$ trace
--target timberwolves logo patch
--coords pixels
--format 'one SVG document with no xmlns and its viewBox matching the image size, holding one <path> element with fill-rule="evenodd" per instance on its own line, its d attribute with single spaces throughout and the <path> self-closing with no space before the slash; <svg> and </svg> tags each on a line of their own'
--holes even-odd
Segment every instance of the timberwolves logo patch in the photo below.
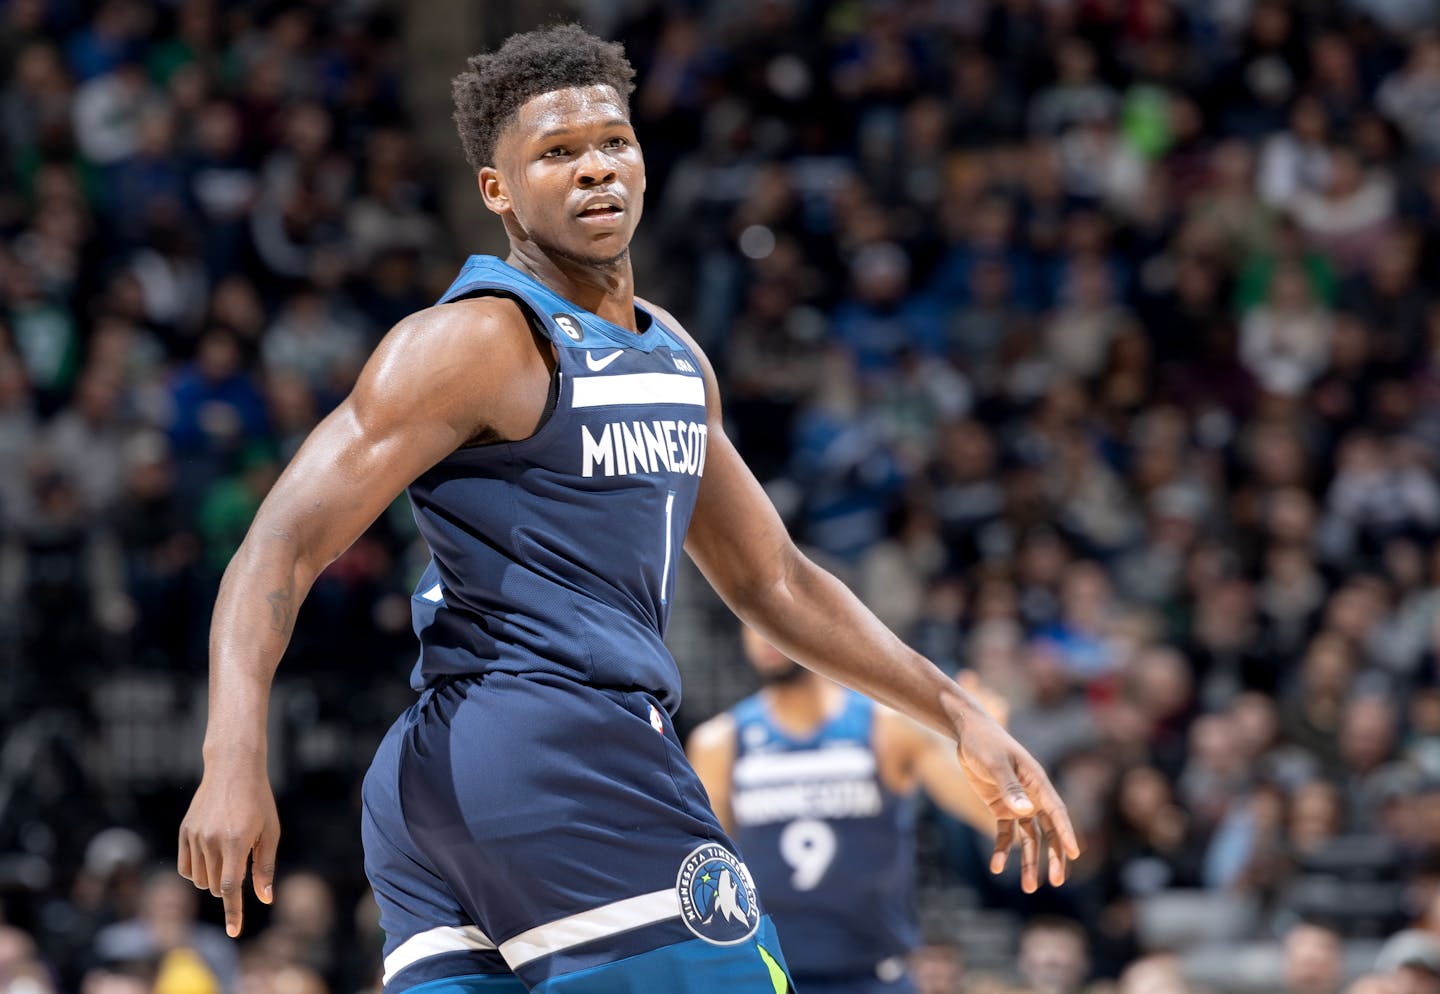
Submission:
<svg viewBox="0 0 1440 994">
<path fill-rule="evenodd" d="M 682 862 L 677 880 L 682 919 L 691 932 L 704 941 L 718 945 L 730 945 L 744 941 L 755 933 L 759 922 L 759 911 L 751 878 L 738 859 L 721 844 L 707 843 L 697 848 Z"/>
</svg>

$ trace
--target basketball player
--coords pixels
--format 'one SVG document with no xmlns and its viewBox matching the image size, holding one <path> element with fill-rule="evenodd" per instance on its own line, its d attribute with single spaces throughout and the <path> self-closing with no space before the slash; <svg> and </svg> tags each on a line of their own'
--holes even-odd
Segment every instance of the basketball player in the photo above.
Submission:
<svg viewBox="0 0 1440 994">
<path fill-rule="evenodd" d="M 906 956 L 920 942 L 913 904 L 915 794 L 922 788 L 941 808 L 989 833 L 996 827 L 989 811 L 962 776 L 946 740 L 795 663 L 748 627 L 742 630 L 742 650 L 763 683 L 762 690 L 697 728 L 689 740 L 689 756 L 708 793 L 718 819 L 738 845 L 784 941 L 786 959 L 799 990 L 808 994 L 909 994 L 915 989 L 906 974 Z"/>
<path fill-rule="evenodd" d="M 838 582 L 803 557 L 726 437 L 712 367 L 669 312 L 634 296 L 628 246 L 642 209 L 646 172 L 627 106 L 634 73 L 620 49 L 571 26 L 514 36 L 497 52 L 473 57 L 454 85 L 457 125 L 486 206 L 501 219 L 511 244 L 507 259 L 471 257 L 437 305 L 401 321 L 375 350 L 350 396 L 310 434 L 266 499 L 222 581 L 212 620 L 210 705 L 203 778 L 180 830 L 179 872 L 223 899 L 228 932 L 239 935 L 247 860 L 259 899 L 269 901 L 280 829 L 265 770 L 268 691 L 302 600 L 315 578 L 404 489 L 433 557 L 411 599 L 420 652 L 412 681 L 420 695 L 383 740 L 363 785 L 365 867 L 382 914 L 386 994 L 416 989 L 477 992 L 784 992 L 788 983 L 777 938 L 669 720 L 680 696 L 676 669 L 663 641 L 682 546 L 739 616 L 788 654 L 952 737 L 981 798 L 1020 834 L 1025 872 L 1036 878 L 1049 837 L 1048 876 L 1058 884 L 1079 848 L 1062 804 L 1038 763 L 935 667 L 899 642 Z"/>
</svg>

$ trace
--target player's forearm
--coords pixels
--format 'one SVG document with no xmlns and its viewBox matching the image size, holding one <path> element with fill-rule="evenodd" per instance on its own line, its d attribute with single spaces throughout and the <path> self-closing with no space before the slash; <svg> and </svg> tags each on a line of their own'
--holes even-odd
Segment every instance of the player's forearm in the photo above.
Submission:
<svg viewBox="0 0 1440 994">
<path fill-rule="evenodd" d="M 266 753 L 266 726 L 271 683 L 288 644 L 300 604 L 318 572 L 297 555 L 293 544 L 276 535 L 265 537 L 262 528 L 254 526 L 226 570 L 215 604 L 210 636 L 209 712 L 204 747 L 207 764 L 217 759 L 257 759 L 263 763 Z"/>
<path fill-rule="evenodd" d="M 733 607 L 742 618 L 786 654 L 811 669 L 885 704 L 953 739 L 969 711 L 979 706 L 936 666 L 904 644 L 840 581 L 796 551 L 774 583 Z"/>
</svg>

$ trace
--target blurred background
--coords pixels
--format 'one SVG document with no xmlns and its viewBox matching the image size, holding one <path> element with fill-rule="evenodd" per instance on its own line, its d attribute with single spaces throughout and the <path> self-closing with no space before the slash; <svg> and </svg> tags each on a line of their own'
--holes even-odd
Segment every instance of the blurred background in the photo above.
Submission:
<svg viewBox="0 0 1440 994">
<path fill-rule="evenodd" d="M 426 558 L 402 500 L 326 572 L 307 601 L 275 690 L 270 757 L 284 828 L 276 906 L 248 908 L 246 938 L 231 944 L 217 929 L 219 905 L 174 875 L 173 840 L 200 769 L 208 615 L 220 574 L 275 475 L 392 323 L 435 299 L 468 253 L 502 250 L 453 137 L 447 84 L 471 53 L 558 14 L 625 43 L 640 76 L 632 107 L 649 166 L 648 214 L 634 248 L 639 287 L 685 320 L 720 369 L 732 435 L 804 546 L 848 581 L 892 628 L 947 669 L 973 668 L 1010 703 L 1012 730 L 1054 772 L 1090 847 L 1069 885 L 1026 898 L 1013 877 L 988 879 L 975 835 L 931 812 L 921 821 L 920 901 L 928 944 L 916 962 L 924 994 L 1287 992 L 1377 994 L 1440 991 L 1440 124 L 1440 13 L 1434 0 L 587 0 L 583 2 L 0 0 L 0 993 L 15 994 L 348 994 L 377 988 L 380 937 L 360 869 L 357 788 L 381 733 L 411 698 L 408 593 Z M 687 680 L 681 732 L 753 689 L 731 619 L 692 570 L 683 581 L 669 639 Z"/>
</svg>

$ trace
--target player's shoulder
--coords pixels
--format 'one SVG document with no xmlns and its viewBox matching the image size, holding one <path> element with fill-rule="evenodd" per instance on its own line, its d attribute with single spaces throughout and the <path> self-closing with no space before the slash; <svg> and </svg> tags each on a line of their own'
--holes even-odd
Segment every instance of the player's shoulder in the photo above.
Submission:
<svg viewBox="0 0 1440 994">
<path fill-rule="evenodd" d="M 663 323 L 697 359 L 711 396 L 710 413 L 712 417 L 718 416 L 718 409 L 715 403 L 718 390 L 718 382 L 713 366 L 702 348 L 672 313 L 665 308 L 637 295 L 635 300 Z"/>
<path fill-rule="evenodd" d="M 442 380 L 464 380 L 492 372 L 504 378 L 533 360 L 534 346 L 528 323 L 518 304 L 504 297 L 477 297 L 423 308 L 401 319 L 387 333 L 372 357 L 371 366 L 382 379 L 408 379 L 417 374 Z"/>
<path fill-rule="evenodd" d="M 496 340 L 513 338 L 517 331 L 529 328 L 521 306 L 510 298 L 502 296 L 479 296 L 435 305 L 414 312 L 399 321 L 391 330 L 390 337 L 414 344 L 436 344 L 477 345 L 493 344 Z"/>
<path fill-rule="evenodd" d="M 701 723 L 692 731 L 688 741 L 688 748 L 692 753 L 698 750 L 709 752 L 732 751 L 735 746 L 738 724 L 733 711 L 724 711 Z"/>
<path fill-rule="evenodd" d="M 353 393 L 358 404 L 371 411 L 414 409 L 422 400 L 426 418 L 450 418 L 467 424 L 478 416 L 485 424 L 502 413 L 508 396 L 507 386 L 526 381 L 541 360 L 525 317 L 513 303 L 502 298 L 481 297 L 429 307 L 401 318 L 383 338 L 368 361 Z"/>
<path fill-rule="evenodd" d="M 703 351 L 693 337 L 678 319 L 666 308 L 648 299 L 636 295 L 635 301 L 663 323 L 666 329 L 674 333 L 688 349 L 703 360 L 705 359 Z"/>
<path fill-rule="evenodd" d="M 653 301 L 637 294 L 634 301 L 663 322 L 669 328 L 688 340 L 690 336 L 679 321 L 668 309 Z"/>
</svg>

